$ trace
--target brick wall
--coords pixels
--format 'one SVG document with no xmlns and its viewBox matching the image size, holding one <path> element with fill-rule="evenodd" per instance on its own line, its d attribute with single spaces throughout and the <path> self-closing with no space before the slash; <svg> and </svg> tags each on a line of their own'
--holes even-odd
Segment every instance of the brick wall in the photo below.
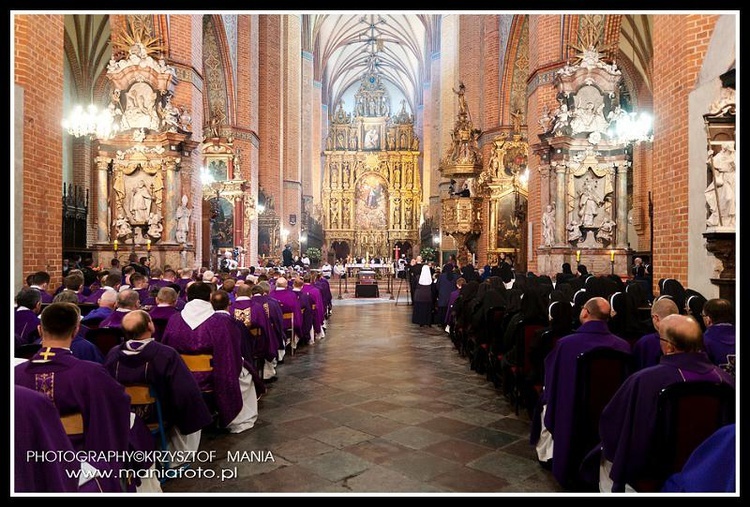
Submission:
<svg viewBox="0 0 750 507">
<path fill-rule="evenodd" d="M 62 177 L 62 138 L 63 132 L 61 128 L 64 75 L 63 64 L 63 15 L 14 15 L 14 83 L 24 89 L 23 153 L 15 156 L 23 156 L 23 195 L 15 195 L 14 199 L 23 199 L 23 218 L 24 228 L 15 235 L 16 241 L 23 241 L 23 275 L 38 270 L 47 270 L 52 276 L 52 286 L 62 282 L 62 203 L 61 199 Z"/>
<path fill-rule="evenodd" d="M 717 15 L 689 15 L 654 15 L 653 20 L 653 77 L 654 131 L 653 156 L 654 250 L 654 281 L 663 278 L 673 278 L 687 281 L 688 245 L 688 187 L 686 180 L 688 172 L 688 95 L 694 87 L 704 59 Z"/>
</svg>

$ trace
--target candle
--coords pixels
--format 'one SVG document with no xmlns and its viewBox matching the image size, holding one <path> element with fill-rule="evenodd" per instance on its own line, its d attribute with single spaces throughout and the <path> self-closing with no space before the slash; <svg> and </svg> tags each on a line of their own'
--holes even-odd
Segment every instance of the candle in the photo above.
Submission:
<svg viewBox="0 0 750 507">
<path fill-rule="evenodd" d="M 113 248 L 116 253 L 118 250 L 118 241 L 116 238 L 113 243 Z"/>
<path fill-rule="evenodd" d="M 576 252 L 576 261 L 579 262 L 580 260 L 581 252 L 582 251 L 578 250 Z"/>
<path fill-rule="evenodd" d="M 151 239 L 148 239 L 147 242 L 147 251 L 151 252 Z"/>
<path fill-rule="evenodd" d="M 610 253 L 610 260 L 613 264 L 614 262 L 614 258 L 615 254 L 614 250 L 611 250 Z"/>
</svg>

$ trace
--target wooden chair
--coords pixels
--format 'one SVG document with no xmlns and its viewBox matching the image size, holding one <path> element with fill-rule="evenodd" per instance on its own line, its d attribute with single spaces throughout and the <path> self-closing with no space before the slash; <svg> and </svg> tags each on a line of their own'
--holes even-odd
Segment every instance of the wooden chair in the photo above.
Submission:
<svg viewBox="0 0 750 507">
<path fill-rule="evenodd" d="M 124 337 L 121 328 L 113 327 L 99 327 L 101 328 L 91 329 L 86 333 L 85 338 L 96 345 L 104 356 L 106 357 L 110 349 L 123 343 Z"/>
<path fill-rule="evenodd" d="M 576 369 L 576 383 L 573 414 L 574 416 L 573 427 L 577 429 L 572 433 L 566 469 L 570 470 L 569 479 L 563 486 L 575 490 L 590 489 L 591 485 L 583 484 L 578 477 L 578 472 L 585 456 L 599 441 L 599 422 L 602 411 L 628 376 L 632 370 L 632 357 L 628 352 L 603 347 L 589 350 L 578 355 Z"/>
<path fill-rule="evenodd" d="M 61 420 L 66 433 L 69 436 L 82 435 L 84 432 L 84 425 L 82 415 L 80 412 L 77 412 L 61 416 Z"/>
<path fill-rule="evenodd" d="M 681 470 L 694 449 L 722 426 L 735 422 L 735 389 L 728 384 L 708 381 L 694 381 L 674 383 L 662 390 L 659 395 L 657 410 L 656 433 L 653 440 L 653 450 L 648 468 L 640 473 L 638 477 L 629 482 L 637 492 L 659 492 L 665 480 L 672 474 Z"/>
<path fill-rule="evenodd" d="M 180 353 L 181 357 L 190 371 L 194 373 L 205 373 L 213 371 L 213 355 L 209 354 L 194 354 Z M 217 411 L 213 390 L 202 390 L 203 397 L 210 411 L 216 416 Z"/>
<path fill-rule="evenodd" d="M 285 345 L 290 345 L 292 357 L 294 355 L 296 347 L 294 324 L 294 314 L 292 308 L 282 302 L 279 302 L 282 310 L 283 322 L 283 332 Z"/>
<path fill-rule="evenodd" d="M 167 325 L 169 319 L 165 318 L 157 318 L 152 320 L 155 327 L 154 337 L 156 341 L 161 341 L 161 337 L 162 337 Z"/>
<path fill-rule="evenodd" d="M 158 442 L 159 449 L 163 451 L 168 451 L 165 422 L 164 421 L 161 403 L 153 387 L 145 384 L 124 385 L 126 393 L 131 397 L 131 411 L 143 419 L 149 429 Z M 164 458 L 161 463 L 162 469 L 165 470 L 169 468 L 169 463 L 168 459 Z M 165 478 L 160 481 L 164 482 Z"/>
<path fill-rule="evenodd" d="M 513 381 L 512 390 L 516 415 L 519 415 L 522 393 L 522 384 L 530 371 L 531 362 L 529 356 L 530 345 L 537 331 L 541 330 L 544 326 L 537 324 L 527 324 L 519 321 L 516 333 L 516 358 L 517 364 L 510 368 Z"/>
</svg>

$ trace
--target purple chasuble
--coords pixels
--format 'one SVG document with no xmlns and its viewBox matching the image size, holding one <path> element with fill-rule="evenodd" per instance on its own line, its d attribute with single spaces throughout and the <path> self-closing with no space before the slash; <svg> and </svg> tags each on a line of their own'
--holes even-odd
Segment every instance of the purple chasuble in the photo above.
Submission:
<svg viewBox="0 0 750 507">
<path fill-rule="evenodd" d="M 180 354 L 211 354 L 213 358 L 213 369 L 209 372 L 192 372 L 202 391 L 213 391 L 219 414 L 219 421 L 222 426 L 228 425 L 239 413 L 243 404 L 239 381 L 243 360 L 241 352 L 241 338 L 238 328 L 225 316 L 213 314 L 193 330 L 185 321 L 181 314 L 170 319 L 164 332 L 161 342 L 176 349 Z"/>
</svg>

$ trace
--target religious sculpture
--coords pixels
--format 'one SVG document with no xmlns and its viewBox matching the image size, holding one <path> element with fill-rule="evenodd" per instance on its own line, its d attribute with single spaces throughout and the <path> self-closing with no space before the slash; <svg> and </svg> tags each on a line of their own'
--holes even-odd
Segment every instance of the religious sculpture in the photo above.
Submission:
<svg viewBox="0 0 750 507">
<path fill-rule="evenodd" d="M 613 238 L 614 230 L 616 223 L 609 217 L 605 218 L 596 234 L 596 238 L 605 244 L 610 243 Z"/>
<path fill-rule="evenodd" d="M 555 216 L 555 210 L 553 205 L 547 205 L 545 211 L 542 216 L 542 226 L 543 246 L 549 247 L 553 246 L 554 242 Z"/>
<path fill-rule="evenodd" d="M 377 131 L 376 127 L 372 126 L 367 132 L 365 137 L 365 141 L 364 145 L 365 149 L 374 149 L 378 147 L 378 143 L 379 135 Z"/>
<path fill-rule="evenodd" d="M 153 197 L 146 185 L 145 179 L 140 179 L 131 197 L 131 214 L 135 223 L 147 223 L 149 219 Z"/>
<path fill-rule="evenodd" d="M 736 168 L 734 142 L 725 142 L 718 154 L 709 149 L 707 162 L 712 174 L 712 180 L 707 187 L 704 192 L 709 213 L 706 223 L 707 227 L 721 226 L 726 227 L 734 227 L 736 218 L 735 172 Z"/>
<path fill-rule="evenodd" d="M 126 237 L 132 233 L 132 229 L 127 219 L 122 215 L 121 215 L 116 219 L 114 224 L 116 228 L 116 237 L 121 238 Z"/>
<path fill-rule="evenodd" d="M 581 224 L 574 218 L 571 218 L 570 222 L 567 224 L 566 228 L 568 232 L 568 241 L 571 242 L 578 241 L 582 238 L 582 234 L 580 228 Z"/>
<path fill-rule="evenodd" d="M 160 238 L 163 230 L 162 217 L 157 213 L 151 213 L 148 220 L 148 229 L 147 234 L 151 237 L 156 238 Z"/>
<path fill-rule="evenodd" d="M 588 178 L 583 181 L 582 189 L 579 195 L 578 214 L 582 221 L 581 224 L 585 227 L 594 227 L 594 218 L 599 212 L 599 207 L 604 204 L 603 199 L 599 197 L 596 191 L 596 185 L 594 181 Z"/>
<path fill-rule="evenodd" d="M 165 98 L 165 103 L 161 110 L 162 124 L 169 132 L 176 132 L 181 125 L 180 120 L 180 111 L 171 103 L 171 94 L 167 94 Z"/>
<path fill-rule="evenodd" d="M 192 210 L 187 207 L 188 199 L 186 195 L 182 195 L 181 205 L 177 208 L 175 216 L 177 224 L 176 225 L 176 229 L 175 238 L 178 243 L 186 243 L 189 230 L 189 222 Z"/>
</svg>

